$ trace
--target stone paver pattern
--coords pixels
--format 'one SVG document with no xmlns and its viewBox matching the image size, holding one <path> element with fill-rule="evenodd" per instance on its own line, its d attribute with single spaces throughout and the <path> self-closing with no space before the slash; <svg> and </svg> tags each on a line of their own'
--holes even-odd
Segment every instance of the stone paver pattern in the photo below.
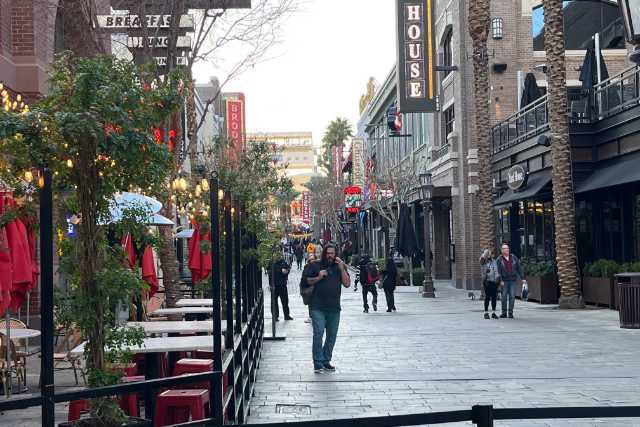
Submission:
<svg viewBox="0 0 640 427">
<path fill-rule="evenodd" d="M 343 289 L 340 330 L 334 353 L 335 372 L 314 373 L 311 356 L 312 325 L 303 322 L 307 312 L 297 291 L 300 273 L 294 269 L 289 280 L 290 304 L 294 321 L 277 323 L 278 332 L 286 335 L 286 341 L 269 341 L 265 344 L 249 421 L 255 423 L 362 417 L 468 409 L 475 404 L 491 404 L 498 408 L 561 406 L 593 406 L 640 405 L 640 330 L 619 329 L 618 312 L 605 309 L 589 309 L 577 311 L 560 311 L 557 307 L 516 301 L 515 319 L 483 320 L 483 301 L 469 299 L 467 291 L 457 290 L 445 282 L 437 282 L 437 299 L 423 299 L 416 288 L 402 287 L 396 290 L 397 313 L 387 313 L 384 295 L 380 290 L 377 312 L 363 313 L 361 290 Z M 496 421 L 496 426 L 640 426 L 640 419 L 591 419 L 587 420 L 548 420 Z M 269 318 L 265 328 L 270 331 L 271 323 Z"/>
</svg>

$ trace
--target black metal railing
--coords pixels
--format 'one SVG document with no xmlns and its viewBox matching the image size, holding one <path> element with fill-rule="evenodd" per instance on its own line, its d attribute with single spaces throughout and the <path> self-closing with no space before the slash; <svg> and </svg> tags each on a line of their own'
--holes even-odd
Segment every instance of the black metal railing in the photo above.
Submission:
<svg viewBox="0 0 640 427">
<path fill-rule="evenodd" d="M 638 105 L 640 100 L 640 67 L 635 66 L 625 70 L 619 74 L 613 76 L 608 79 L 603 81 L 594 87 L 591 92 L 591 103 L 594 107 L 592 114 L 592 120 L 601 120 L 617 114 L 627 109 Z"/>
<path fill-rule="evenodd" d="M 507 118 L 493 127 L 491 135 L 492 141 L 492 153 L 494 154 L 513 146 L 532 137 L 544 132 L 548 129 L 548 113 L 547 96 L 545 95 Z"/>
<path fill-rule="evenodd" d="M 222 425 L 226 423 L 243 424 L 249 413 L 249 399 L 253 395 L 264 335 L 264 294 L 262 288 L 262 274 L 257 260 L 245 263 L 240 262 L 243 250 L 257 251 L 258 245 L 257 235 L 249 232 L 244 225 L 247 217 L 242 205 L 226 190 L 223 199 L 218 197 L 218 178 L 210 178 L 210 215 L 212 240 L 211 244 L 212 268 L 211 280 L 213 333 L 211 337 L 213 368 L 211 372 L 158 379 L 148 370 L 146 380 L 98 388 L 74 390 L 56 393 L 53 372 L 53 250 L 53 213 L 52 173 L 45 169 L 43 187 L 40 191 L 40 224 L 42 287 L 41 315 L 43 320 L 42 330 L 43 348 L 41 363 L 41 394 L 35 397 L 0 400 L 0 412 L 19 410 L 41 406 L 43 427 L 52 427 L 55 423 L 55 404 L 74 401 L 139 393 L 144 397 L 145 417 L 153 423 L 155 415 L 156 394 L 161 389 L 197 383 L 209 383 L 211 414 L 210 425 Z M 223 303 L 227 316 L 227 344 L 222 352 L 221 314 Z M 227 267 L 224 281 L 221 277 L 222 254 L 220 236 L 226 236 L 224 258 Z M 226 287 L 226 301 L 221 301 L 222 286 Z M 221 213 L 225 217 L 222 225 L 219 220 Z M 227 378 L 226 390 L 222 387 Z M 147 369 L 154 364 L 146 363 Z"/>
<path fill-rule="evenodd" d="M 634 66 L 605 80 L 592 88 L 568 95 L 568 116 L 571 123 L 576 124 L 593 123 L 615 115 L 627 109 L 640 104 L 640 67 Z M 545 95 L 497 124 L 492 129 L 491 138 L 492 154 L 498 153 L 549 130 L 548 96 Z"/>
<path fill-rule="evenodd" d="M 469 410 L 462 410 L 390 416 L 295 422 L 260 424 L 247 424 L 247 427 L 327 427 L 331 426 L 352 427 L 398 427 L 403 426 L 443 424 L 455 422 L 471 422 L 480 427 L 493 427 L 495 420 L 563 419 L 640 418 L 640 406 L 594 407 L 559 407 L 537 408 L 495 408 L 490 405 L 475 405 Z M 181 425 L 184 426 L 195 427 L 211 425 L 205 421 L 199 421 Z"/>
</svg>

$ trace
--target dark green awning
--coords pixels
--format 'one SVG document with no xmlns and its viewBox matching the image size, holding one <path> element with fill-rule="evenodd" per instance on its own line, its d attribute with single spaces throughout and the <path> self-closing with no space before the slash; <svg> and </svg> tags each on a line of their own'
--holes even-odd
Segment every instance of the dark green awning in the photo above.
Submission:
<svg viewBox="0 0 640 427">
<path fill-rule="evenodd" d="M 635 154 L 620 157 L 598 165 L 596 170 L 579 185 L 574 193 L 582 193 L 599 189 L 640 181 L 640 152 Z"/>
<path fill-rule="evenodd" d="M 537 195 L 545 186 L 551 182 L 551 169 L 547 169 L 529 174 L 526 187 L 517 192 L 509 189 L 493 202 L 495 206 L 497 206 L 509 204 L 515 201 L 530 199 Z"/>
</svg>

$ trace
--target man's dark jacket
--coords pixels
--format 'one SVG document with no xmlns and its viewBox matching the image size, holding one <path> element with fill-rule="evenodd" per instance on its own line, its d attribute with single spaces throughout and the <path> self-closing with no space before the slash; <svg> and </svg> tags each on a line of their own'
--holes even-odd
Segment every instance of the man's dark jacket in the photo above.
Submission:
<svg viewBox="0 0 640 427">
<path fill-rule="evenodd" d="M 502 282 L 514 282 L 518 280 L 522 280 L 524 276 L 522 272 L 520 261 L 515 255 L 511 254 L 510 256 L 512 263 L 512 268 L 511 273 L 508 272 L 506 266 L 506 262 L 503 256 L 501 254 L 497 259 L 498 273 Z"/>
</svg>

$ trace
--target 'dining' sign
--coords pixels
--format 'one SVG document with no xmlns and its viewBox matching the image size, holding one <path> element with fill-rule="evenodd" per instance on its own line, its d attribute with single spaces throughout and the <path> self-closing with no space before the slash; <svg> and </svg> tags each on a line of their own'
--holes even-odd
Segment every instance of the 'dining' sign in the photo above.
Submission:
<svg viewBox="0 0 640 427">
<path fill-rule="evenodd" d="M 397 48 L 398 57 L 397 68 L 399 112 L 406 113 L 436 112 L 435 69 L 434 0 L 397 0 L 397 33 L 398 37 Z"/>
</svg>

